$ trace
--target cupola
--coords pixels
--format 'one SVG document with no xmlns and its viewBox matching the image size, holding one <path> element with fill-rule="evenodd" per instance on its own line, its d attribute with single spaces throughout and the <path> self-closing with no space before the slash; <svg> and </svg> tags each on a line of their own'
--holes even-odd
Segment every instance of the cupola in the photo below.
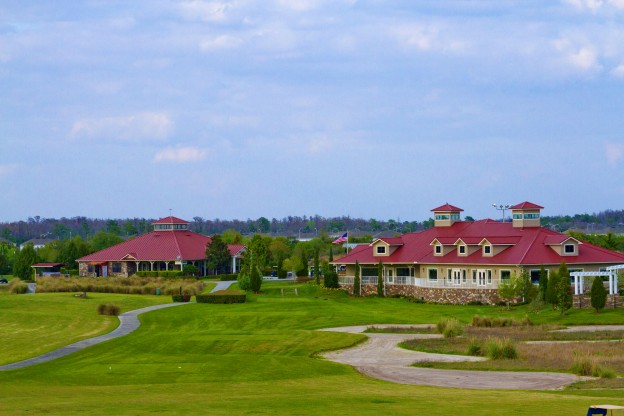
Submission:
<svg viewBox="0 0 624 416">
<path fill-rule="evenodd" d="M 456 222 L 461 221 L 460 214 L 463 209 L 456 207 L 447 203 L 439 207 L 431 210 L 434 214 L 434 227 L 447 227 L 451 226 Z"/>
<path fill-rule="evenodd" d="M 154 227 L 154 231 L 179 230 L 188 230 L 188 226 L 190 223 L 179 218 L 171 216 L 160 219 L 152 223 Z"/>
<path fill-rule="evenodd" d="M 541 211 L 544 207 L 528 202 L 524 202 L 510 207 L 512 214 L 512 223 L 514 228 L 540 227 L 541 223 L 540 222 Z"/>
</svg>

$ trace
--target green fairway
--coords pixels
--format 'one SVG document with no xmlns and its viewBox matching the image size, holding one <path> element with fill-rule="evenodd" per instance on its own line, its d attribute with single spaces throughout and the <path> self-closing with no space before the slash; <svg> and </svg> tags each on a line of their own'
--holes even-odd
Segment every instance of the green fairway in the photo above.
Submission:
<svg viewBox="0 0 624 416">
<path fill-rule="evenodd" d="M 474 314 L 523 317 L 527 309 L 523 307 L 502 313 L 499 307 L 431 305 L 414 304 L 400 299 L 352 299 L 338 291 L 323 291 L 314 286 L 278 282 L 263 284 L 264 295 L 248 295 L 249 303 L 229 305 L 197 304 L 151 312 L 141 316 L 142 326 L 133 333 L 51 362 L 15 371 L 0 372 L 0 390 L 6 399 L 0 402 L 0 414 L 68 414 L 80 412 L 91 415 L 150 414 L 285 414 L 347 414 L 368 415 L 391 414 L 403 415 L 426 414 L 474 415 L 515 414 L 584 415 L 588 405 L 603 402 L 624 404 L 621 391 L 591 391 L 533 392 L 463 390 L 401 385 L 375 380 L 361 375 L 351 367 L 327 361 L 315 355 L 319 351 L 342 348 L 360 341 L 365 335 L 314 331 L 319 328 L 374 323 L 435 323 L 443 316 L 455 316 L 468 323 Z M 25 320 L 37 321 L 28 315 L 40 309 L 50 313 L 52 303 L 71 305 L 74 300 L 64 295 L 2 296 L 3 317 L 20 307 Z M 562 319 L 547 310 L 532 316 L 537 321 L 555 320 L 566 323 L 584 322 L 609 323 L 624 321 L 622 310 L 594 316 L 590 311 L 575 311 Z M 135 298 L 124 295 L 109 295 L 108 301 L 126 306 L 126 300 Z M 11 335 L 26 337 L 15 327 Z M 30 327 L 33 336 L 44 329 Z M 13 304 L 7 309 L 4 300 L 10 298 Z M 29 345 L 23 347 L 33 355 Z"/>
<path fill-rule="evenodd" d="M 0 365 L 33 357 L 86 338 L 93 337 L 112 330 L 120 323 L 117 317 L 97 315 L 97 305 L 104 303 L 114 303 L 120 306 L 123 312 L 161 303 L 171 302 L 171 296 L 146 296 L 132 295 L 122 296 L 110 294 L 88 293 L 87 298 L 79 298 L 70 293 L 51 293 L 32 295 L 11 295 L 0 292 L 0 324 L 1 344 Z"/>
</svg>

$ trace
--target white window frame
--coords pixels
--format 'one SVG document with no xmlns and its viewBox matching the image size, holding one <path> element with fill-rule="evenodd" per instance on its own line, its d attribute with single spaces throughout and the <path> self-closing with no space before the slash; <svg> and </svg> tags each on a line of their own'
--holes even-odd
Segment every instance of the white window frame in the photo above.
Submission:
<svg viewBox="0 0 624 416">
<path fill-rule="evenodd" d="M 564 246 L 563 251 L 565 255 L 571 255 L 576 254 L 576 245 L 574 244 L 564 244 Z M 572 248 L 572 251 L 568 251 L 568 248 Z"/>
<path fill-rule="evenodd" d="M 384 245 L 377 245 L 376 248 L 376 254 L 386 254 L 386 246 Z"/>
<path fill-rule="evenodd" d="M 483 255 L 486 256 L 492 256 L 492 246 L 489 244 L 487 244 L 483 246 Z"/>
</svg>

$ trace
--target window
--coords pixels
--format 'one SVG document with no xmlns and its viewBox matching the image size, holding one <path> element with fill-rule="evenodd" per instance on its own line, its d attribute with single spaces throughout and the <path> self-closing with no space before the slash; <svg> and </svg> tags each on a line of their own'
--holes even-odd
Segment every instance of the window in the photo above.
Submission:
<svg viewBox="0 0 624 416">
<path fill-rule="evenodd" d="M 450 283 L 452 280 L 452 275 L 453 277 L 452 269 L 447 269 L 447 279 Z"/>
<path fill-rule="evenodd" d="M 483 248 L 483 254 L 487 255 L 491 254 L 492 250 L 490 249 L 492 249 L 491 245 L 484 245 Z"/>
<path fill-rule="evenodd" d="M 376 247 L 376 250 L 377 254 L 385 254 L 386 252 L 386 246 L 382 245 L 380 245 Z"/>
<path fill-rule="evenodd" d="M 532 269 L 531 271 L 530 269 L 530 274 L 531 282 L 536 285 L 539 284 L 540 276 L 540 269 Z"/>
<path fill-rule="evenodd" d="M 487 284 L 492 284 L 492 270 L 487 270 Z"/>
<path fill-rule="evenodd" d="M 93 273 L 94 271 L 94 266 L 91 264 L 90 263 L 87 267 L 88 274 L 89 273 Z"/>
<path fill-rule="evenodd" d="M 442 252 L 442 247 L 440 245 L 436 245 L 435 248 L 435 254 L 441 254 Z"/>
<path fill-rule="evenodd" d="M 575 245 L 573 244 L 565 244 L 564 247 L 564 252 L 567 254 L 574 254 L 575 252 Z"/>
<path fill-rule="evenodd" d="M 449 215 L 443 214 L 437 214 L 436 216 L 435 214 L 435 219 L 438 220 L 448 220 L 450 219 Z"/>
<path fill-rule="evenodd" d="M 511 271 L 509 270 L 501 270 L 500 273 L 500 280 L 503 281 L 509 281 L 511 277 Z"/>
<path fill-rule="evenodd" d="M 430 280 L 437 281 L 438 277 L 438 270 L 436 269 L 428 269 L 428 280 Z"/>
<path fill-rule="evenodd" d="M 451 220 L 455 220 L 459 221 L 460 219 L 460 215 L 458 214 L 451 214 Z"/>
<path fill-rule="evenodd" d="M 410 268 L 404 267 L 402 268 L 397 268 L 396 271 L 396 277 L 397 275 L 396 283 L 399 284 L 407 284 L 407 278 L 411 276 L 411 272 Z"/>
<path fill-rule="evenodd" d="M 524 219 L 539 219 L 540 215 L 537 213 L 525 213 L 524 215 Z"/>
<path fill-rule="evenodd" d="M 513 219 L 522 219 L 522 214 L 515 213 L 514 215 L 513 213 Z"/>
<path fill-rule="evenodd" d="M 472 271 L 472 282 L 473 284 L 477 284 L 477 271 L 478 270 L 474 269 Z"/>
<path fill-rule="evenodd" d="M 122 267 L 120 262 L 113 262 L 112 265 L 112 273 L 121 273 L 122 271 Z"/>
<path fill-rule="evenodd" d="M 467 281 L 467 271 L 466 269 L 462 269 L 462 283 L 464 283 L 464 285 Z"/>
<path fill-rule="evenodd" d="M 459 254 L 466 254 L 466 246 L 462 245 L 460 245 L 459 248 Z"/>
</svg>

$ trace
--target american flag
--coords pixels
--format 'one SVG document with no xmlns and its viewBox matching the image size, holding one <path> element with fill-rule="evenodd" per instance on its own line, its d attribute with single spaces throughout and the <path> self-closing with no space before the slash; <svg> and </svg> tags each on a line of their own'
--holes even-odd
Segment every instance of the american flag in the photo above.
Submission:
<svg viewBox="0 0 624 416">
<path fill-rule="evenodd" d="M 348 239 L 348 233 L 344 233 L 343 235 L 332 242 L 332 244 L 340 244 L 346 242 Z"/>
</svg>

